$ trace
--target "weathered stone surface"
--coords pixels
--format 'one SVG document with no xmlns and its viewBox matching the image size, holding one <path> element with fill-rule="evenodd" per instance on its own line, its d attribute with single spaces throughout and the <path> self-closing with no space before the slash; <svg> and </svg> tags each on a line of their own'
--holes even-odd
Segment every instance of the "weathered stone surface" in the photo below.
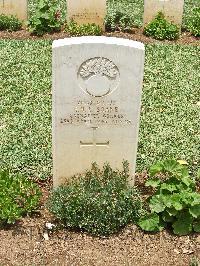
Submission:
<svg viewBox="0 0 200 266">
<path fill-rule="evenodd" d="M 184 4 L 184 0 L 144 0 L 144 7 L 143 24 L 145 25 L 152 21 L 159 11 L 162 11 L 167 19 L 172 22 L 180 26 L 181 26 L 182 22 L 183 10 Z"/>
<path fill-rule="evenodd" d="M 68 21 L 73 20 L 75 21 L 79 24 L 83 24 L 94 23 L 98 25 L 103 29 L 104 29 L 104 20 L 106 13 L 106 0 L 67 0 L 67 13 Z"/>
<path fill-rule="evenodd" d="M 21 20 L 27 20 L 28 15 L 27 6 L 27 0 L 0 0 L 0 14 L 10 15 L 14 15 L 15 16 Z"/>
<path fill-rule="evenodd" d="M 90 168 L 92 162 L 96 162 L 101 167 L 105 162 L 109 162 L 113 168 L 122 168 L 122 160 L 129 160 L 131 173 L 134 176 L 137 149 L 140 107 L 143 75 L 144 59 L 144 45 L 141 43 L 118 38 L 98 37 L 81 37 L 79 38 L 71 38 L 54 41 L 53 46 L 53 170 L 54 186 L 58 186 L 73 175 L 84 171 Z M 134 183 L 132 178 L 129 183 Z"/>
</svg>

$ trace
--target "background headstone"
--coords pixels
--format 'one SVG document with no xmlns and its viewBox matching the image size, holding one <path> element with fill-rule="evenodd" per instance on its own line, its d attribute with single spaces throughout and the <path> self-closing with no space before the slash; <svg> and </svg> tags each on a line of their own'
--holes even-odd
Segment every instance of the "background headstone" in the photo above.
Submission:
<svg viewBox="0 0 200 266">
<path fill-rule="evenodd" d="M 128 160 L 130 164 L 130 169 L 132 176 L 135 171 L 135 167 L 137 147 L 143 74 L 144 62 L 144 45 L 141 43 L 118 38 L 100 37 L 81 37 L 53 41 L 53 170 L 54 186 L 60 185 L 67 179 L 75 174 L 80 173 L 91 167 L 91 163 L 95 162 L 101 167 L 105 162 L 109 162 L 112 167 L 122 169 L 122 160 Z M 133 178 L 129 183 L 134 183 Z"/>
<path fill-rule="evenodd" d="M 18 19 L 23 20 L 27 20 L 28 16 L 27 0 L 0 0 L 0 14 L 11 15 L 13 15 L 17 17 Z"/>
<path fill-rule="evenodd" d="M 144 26 L 153 20 L 154 18 L 158 13 L 160 11 L 165 15 L 166 19 L 180 26 L 181 26 L 182 22 L 183 10 L 184 4 L 184 0 L 144 0 L 144 9 L 143 22 Z"/>
<path fill-rule="evenodd" d="M 98 25 L 103 29 L 104 29 L 104 21 L 106 14 L 106 0 L 67 0 L 67 15 L 68 21 L 73 20 L 79 24 L 86 24 L 90 23 L 90 24 L 94 23 Z"/>
</svg>

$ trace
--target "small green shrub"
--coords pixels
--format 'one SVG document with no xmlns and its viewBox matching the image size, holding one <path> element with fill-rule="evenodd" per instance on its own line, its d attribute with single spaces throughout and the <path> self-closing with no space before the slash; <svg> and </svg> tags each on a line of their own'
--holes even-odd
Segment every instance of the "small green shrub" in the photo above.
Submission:
<svg viewBox="0 0 200 266">
<path fill-rule="evenodd" d="M 81 229 L 95 235 L 106 236 L 116 232 L 122 227 L 131 222 L 136 222 L 140 216 L 142 209 L 142 204 L 140 198 L 136 189 L 132 187 L 129 187 L 128 182 L 129 174 L 127 162 L 123 162 L 123 172 L 118 170 L 114 171 L 107 163 L 101 171 L 96 164 L 92 164 L 92 169 L 83 175 L 76 178 L 68 184 L 59 187 L 52 192 L 48 205 L 50 211 L 68 227 L 73 228 Z"/>
<path fill-rule="evenodd" d="M 0 29 L 1 31 L 5 30 L 10 31 L 16 31 L 21 29 L 22 27 L 22 23 L 17 17 L 10 15 L 12 16 L 7 16 L 3 14 L 0 14 Z"/>
<path fill-rule="evenodd" d="M 149 198 L 149 206 L 151 213 L 141 218 L 139 222 L 140 227 L 144 230 L 149 231 L 155 231 L 160 230 L 167 225 L 173 226 L 173 233 L 180 235 L 184 235 L 189 233 L 193 231 L 200 232 L 200 194 L 196 192 L 196 180 L 190 178 L 189 173 L 186 167 L 180 164 L 174 160 L 166 160 L 151 167 L 150 172 L 150 176 L 153 176 L 153 178 L 148 179 L 145 186 L 150 186 L 156 190 L 152 197 Z"/>
<path fill-rule="evenodd" d="M 61 30 L 62 21 L 61 20 L 61 13 L 59 9 L 58 10 L 57 1 L 55 0 L 50 1 L 48 0 L 40 0 L 37 5 L 36 11 L 35 12 L 28 22 L 28 27 L 30 31 L 31 32 L 37 35 L 42 35 L 45 33 L 49 33 L 56 32 Z"/>
<path fill-rule="evenodd" d="M 5 171 L 1 171 L 0 174 L 0 221 L 2 224 L 5 223 L 11 224 L 24 215 L 33 211 L 37 208 L 41 194 L 39 189 L 37 185 L 30 180 L 25 178 L 20 175 L 12 175 Z"/>
<path fill-rule="evenodd" d="M 150 36 L 156 39 L 161 40 L 173 40 L 178 38 L 179 36 L 179 27 L 176 25 L 172 23 L 167 21 L 162 13 L 163 12 L 159 12 L 155 19 L 150 22 L 144 29 L 144 33 L 146 36 Z"/>
<path fill-rule="evenodd" d="M 200 7 L 196 7 L 198 8 L 194 8 L 192 13 L 191 14 L 188 18 L 187 23 L 186 21 L 187 28 L 195 37 L 199 37 L 200 35 Z"/>
<path fill-rule="evenodd" d="M 125 32 L 130 31 L 131 29 L 135 24 L 135 20 L 134 16 L 129 13 L 124 7 L 123 3 L 119 2 L 112 2 L 112 5 L 110 2 L 109 9 L 107 15 L 105 19 L 105 26 L 107 31 L 113 31 L 117 30 Z"/>
<path fill-rule="evenodd" d="M 101 30 L 100 26 L 97 25 L 93 23 L 94 24 L 85 24 L 79 25 L 75 22 L 74 21 L 70 21 L 66 26 L 65 31 L 69 33 L 72 36 L 87 36 L 91 35 L 94 36 L 98 36 L 102 34 L 102 30 Z"/>
</svg>

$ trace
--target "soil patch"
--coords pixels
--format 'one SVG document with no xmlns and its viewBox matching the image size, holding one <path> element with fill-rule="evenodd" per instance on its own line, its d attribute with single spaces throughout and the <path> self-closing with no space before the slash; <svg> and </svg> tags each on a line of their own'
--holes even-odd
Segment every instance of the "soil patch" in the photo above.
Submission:
<svg viewBox="0 0 200 266">
<path fill-rule="evenodd" d="M 23 265 L 27 266 L 31 265 L 40 266 L 44 265 L 83 266 L 133 266 L 137 265 L 141 266 L 145 265 L 182 266 L 189 265 L 192 258 L 196 257 L 200 259 L 200 234 L 194 234 L 179 237 L 171 234 L 171 232 L 166 230 L 159 233 L 151 234 L 144 233 L 134 225 L 127 226 L 120 233 L 107 238 L 102 238 L 94 237 L 82 232 L 74 232 L 66 229 L 60 228 L 54 219 L 47 210 L 45 206 L 52 184 L 50 179 L 48 183 L 45 180 L 45 185 L 40 183 L 43 193 L 42 204 L 39 212 L 30 217 L 26 217 L 13 226 L 6 228 L 0 230 L 1 247 L 0 252 L 0 266 L 19 266 Z M 138 187 L 142 187 L 146 176 L 146 172 L 136 178 Z M 55 225 L 54 230 L 47 229 L 46 222 Z M 142 194 L 149 194 L 152 192 L 143 190 Z"/>
<path fill-rule="evenodd" d="M 112 33 L 106 32 L 103 33 L 104 36 L 124 38 L 142 42 L 145 43 L 156 43 L 181 44 L 185 44 L 200 45 L 200 38 L 192 36 L 189 32 L 182 32 L 182 33 L 179 39 L 174 41 L 159 41 L 144 35 L 143 34 L 142 28 L 134 28 L 136 29 L 132 29 L 131 33 L 113 32 Z M 63 32 L 61 32 L 50 34 L 46 34 L 42 36 L 36 36 L 25 30 L 19 30 L 21 31 L 14 32 L 0 31 L 0 39 L 10 39 L 25 40 L 29 39 L 34 40 L 47 39 L 52 40 L 66 38 L 71 36 L 67 33 Z"/>
</svg>

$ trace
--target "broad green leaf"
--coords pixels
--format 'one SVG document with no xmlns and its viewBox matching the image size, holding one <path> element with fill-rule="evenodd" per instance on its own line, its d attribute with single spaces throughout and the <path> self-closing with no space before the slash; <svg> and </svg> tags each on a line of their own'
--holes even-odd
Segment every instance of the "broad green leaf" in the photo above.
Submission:
<svg viewBox="0 0 200 266">
<path fill-rule="evenodd" d="M 173 208 L 170 208 L 166 210 L 169 214 L 171 216 L 176 216 L 178 211 L 177 210 Z"/>
<path fill-rule="evenodd" d="M 150 176 L 154 176 L 159 173 L 163 171 L 163 166 L 162 162 L 159 162 L 150 167 L 149 174 L 150 172 Z"/>
<path fill-rule="evenodd" d="M 186 190 L 190 192 L 194 191 L 193 190 L 193 188 L 192 187 L 188 187 L 183 183 L 182 182 L 177 185 L 175 186 L 177 186 L 177 190 L 181 192 L 184 191 L 185 193 Z"/>
<path fill-rule="evenodd" d="M 170 201 L 172 206 L 177 210 L 178 210 L 178 211 L 183 209 L 183 204 L 181 202 L 181 195 L 177 193 L 175 194 L 174 194 L 169 198 L 169 202 Z"/>
<path fill-rule="evenodd" d="M 196 218 L 200 217 L 200 203 L 199 205 L 191 206 L 189 209 L 190 214 L 195 218 Z"/>
<path fill-rule="evenodd" d="M 200 219 L 197 219 L 197 220 L 193 222 L 193 228 L 195 232 L 199 232 L 200 234 Z"/>
<path fill-rule="evenodd" d="M 174 219 L 174 217 L 170 215 L 167 211 L 164 211 L 162 214 L 162 219 L 166 222 L 172 222 Z"/>
<path fill-rule="evenodd" d="M 199 194 L 196 192 L 184 191 L 180 193 L 182 202 L 186 203 L 185 204 L 193 206 L 200 205 L 200 194 Z"/>
<path fill-rule="evenodd" d="M 163 163 L 164 171 L 167 172 L 174 173 L 174 170 L 178 168 L 180 166 L 177 162 L 176 160 L 172 159 L 167 159 L 169 160 L 165 160 Z"/>
<path fill-rule="evenodd" d="M 145 184 L 145 186 L 150 186 L 154 188 L 158 187 L 160 185 L 161 181 L 159 179 L 155 178 L 154 179 L 152 178 L 153 179 L 148 179 Z"/>
<path fill-rule="evenodd" d="M 200 194 L 196 192 L 194 192 L 192 193 L 193 201 L 191 204 L 192 206 L 199 205 L 200 205 Z"/>
<path fill-rule="evenodd" d="M 164 204 L 167 208 L 171 208 L 172 206 L 171 197 L 172 196 L 168 194 L 166 195 L 161 194 L 162 198 L 162 200 Z"/>
<path fill-rule="evenodd" d="M 169 173 L 172 175 L 180 178 L 187 177 L 189 176 L 189 173 L 187 169 L 184 165 L 179 164 L 176 160 L 167 160 L 163 162 L 163 168 L 164 172 Z"/>
<path fill-rule="evenodd" d="M 166 190 L 172 192 L 177 190 L 177 188 L 175 184 L 170 184 L 165 183 L 161 184 L 161 187 L 159 187 L 163 190 Z"/>
<path fill-rule="evenodd" d="M 138 224 L 143 230 L 148 231 L 159 231 L 159 229 L 161 229 L 160 225 L 160 221 L 159 217 L 156 213 L 152 213 L 150 214 L 146 215 L 148 216 L 143 217 L 140 219 Z"/>
<path fill-rule="evenodd" d="M 182 182 L 188 187 L 191 186 L 195 186 L 195 182 L 190 178 L 185 176 L 185 177 L 182 178 Z"/>
<path fill-rule="evenodd" d="M 150 204 L 149 205 L 152 212 L 160 213 L 160 212 L 164 211 L 165 207 L 165 204 L 163 202 L 162 195 L 155 195 L 157 196 L 153 196 L 150 200 Z"/>
<path fill-rule="evenodd" d="M 189 177 L 189 172 L 187 168 L 183 166 L 178 170 L 179 175 L 181 178 L 185 177 Z"/>
<path fill-rule="evenodd" d="M 172 224 L 173 230 L 174 228 L 173 232 L 178 235 L 185 235 L 191 232 L 192 230 L 192 218 L 190 214 L 188 213 L 186 213 L 182 212 L 179 216 L 177 220 L 177 221 Z"/>
</svg>

